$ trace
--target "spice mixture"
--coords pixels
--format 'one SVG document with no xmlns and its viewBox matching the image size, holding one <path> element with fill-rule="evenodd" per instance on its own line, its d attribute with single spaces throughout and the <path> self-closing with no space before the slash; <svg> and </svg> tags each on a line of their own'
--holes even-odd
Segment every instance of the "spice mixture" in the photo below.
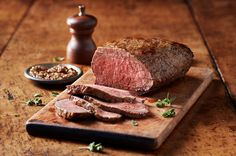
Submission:
<svg viewBox="0 0 236 156">
<path fill-rule="evenodd" d="M 60 64 L 53 67 L 49 68 L 42 66 L 39 65 L 31 67 L 30 72 L 29 72 L 32 77 L 48 80 L 59 80 L 66 79 L 70 77 L 76 76 L 78 74 L 77 71 L 72 68 L 69 68 L 64 65 Z"/>
</svg>

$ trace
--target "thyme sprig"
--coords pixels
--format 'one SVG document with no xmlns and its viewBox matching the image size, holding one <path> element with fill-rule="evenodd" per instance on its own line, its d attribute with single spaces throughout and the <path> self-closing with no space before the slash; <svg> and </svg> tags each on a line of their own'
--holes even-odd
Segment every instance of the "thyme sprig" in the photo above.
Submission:
<svg viewBox="0 0 236 156">
<path fill-rule="evenodd" d="M 43 102 L 42 104 L 42 98 L 41 100 L 42 95 L 40 93 L 36 93 L 35 92 L 34 97 L 33 99 L 28 99 L 25 103 L 30 106 L 44 106 Z"/>
<path fill-rule="evenodd" d="M 37 97 L 41 97 L 43 96 L 39 93 L 35 93 L 34 95 L 35 99 Z"/>
<path fill-rule="evenodd" d="M 177 97 L 171 97 L 171 99 L 168 91 L 166 98 L 165 98 L 161 100 L 159 98 L 159 100 L 155 102 L 156 107 L 161 108 L 163 108 L 167 106 L 171 106 L 171 105 L 176 98 Z M 173 117 L 177 114 L 176 113 L 174 108 L 171 108 L 167 110 L 163 113 L 162 114 L 163 117 L 168 118 Z"/>
<path fill-rule="evenodd" d="M 55 96 L 59 95 L 59 92 L 53 91 L 51 93 L 53 97 L 57 97 Z"/>
<path fill-rule="evenodd" d="M 176 113 L 175 114 L 175 109 L 171 108 L 172 109 L 169 109 L 162 114 L 163 117 L 167 118 L 174 117 Z"/>
<path fill-rule="evenodd" d="M 53 62 L 59 62 L 64 61 L 65 58 L 63 57 L 54 57 L 53 60 Z"/>
<path fill-rule="evenodd" d="M 97 144 L 94 142 L 90 143 L 87 147 L 80 147 L 80 149 L 86 149 L 92 152 L 101 152 L 104 148 L 102 144 L 101 143 L 97 143 Z"/>
<path fill-rule="evenodd" d="M 131 120 L 131 125 L 134 126 L 138 126 L 138 122 L 134 120 Z"/>
<path fill-rule="evenodd" d="M 158 99 L 158 100 L 155 104 L 157 107 L 162 108 L 168 105 L 171 105 L 172 103 L 176 98 L 177 97 L 173 97 L 169 98 L 169 93 L 168 91 L 166 98 L 162 99 L 163 100 Z"/>
</svg>

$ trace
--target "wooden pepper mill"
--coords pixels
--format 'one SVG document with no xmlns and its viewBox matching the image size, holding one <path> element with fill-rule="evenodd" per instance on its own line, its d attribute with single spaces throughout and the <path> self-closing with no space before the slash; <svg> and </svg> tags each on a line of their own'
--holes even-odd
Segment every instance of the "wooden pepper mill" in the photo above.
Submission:
<svg viewBox="0 0 236 156">
<path fill-rule="evenodd" d="M 79 13 L 67 18 L 67 24 L 68 24 L 70 28 L 70 32 L 72 35 L 71 39 L 68 44 L 67 47 L 67 58 L 68 62 L 78 64 L 90 65 L 91 63 L 92 57 L 96 49 L 96 46 L 92 38 L 92 34 L 97 23 L 97 19 L 94 16 L 85 14 L 85 6 L 83 5 L 79 5 L 79 9 L 80 11 Z"/>
</svg>

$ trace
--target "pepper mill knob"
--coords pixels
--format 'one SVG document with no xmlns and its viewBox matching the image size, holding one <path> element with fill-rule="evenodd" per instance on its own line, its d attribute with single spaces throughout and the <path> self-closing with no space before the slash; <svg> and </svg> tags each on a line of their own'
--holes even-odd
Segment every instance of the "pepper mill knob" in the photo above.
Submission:
<svg viewBox="0 0 236 156">
<path fill-rule="evenodd" d="M 81 4 L 81 5 L 78 6 L 78 7 L 80 11 L 78 15 L 80 16 L 84 16 L 85 14 L 85 6 Z"/>
<path fill-rule="evenodd" d="M 78 64 L 90 65 L 91 63 L 92 57 L 96 49 L 96 46 L 92 38 L 92 34 L 97 23 L 97 19 L 93 16 L 85 13 L 85 7 L 84 5 L 80 5 L 78 6 L 79 10 L 79 13 L 67 18 L 67 23 L 70 28 L 70 32 L 72 35 L 71 39 L 68 44 L 67 47 L 67 58 L 68 62 Z"/>
</svg>

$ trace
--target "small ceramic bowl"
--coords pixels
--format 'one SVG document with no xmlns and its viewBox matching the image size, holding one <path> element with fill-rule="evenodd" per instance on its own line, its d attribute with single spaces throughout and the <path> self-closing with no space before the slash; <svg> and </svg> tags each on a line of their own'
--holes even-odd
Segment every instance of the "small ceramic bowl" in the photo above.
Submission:
<svg viewBox="0 0 236 156">
<path fill-rule="evenodd" d="M 33 77 L 29 72 L 30 72 L 31 67 L 39 65 L 42 66 L 49 68 L 53 67 L 54 66 L 59 65 L 59 63 L 46 63 L 42 64 L 39 64 L 33 65 L 29 67 L 26 70 L 25 68 L 24 75 L 25 77 L 35 82 L 45 84 L 66 84 L 71 83 L 78 79 L 83 73 L 81 69 L 78 67 L 74 65 L 70 64 L 61 64 L 64 65 L 68 68 L 71 68 L 75 70 L 78 74 L 72 77 L 66 78 L 67 79 L 57 80 L 47 80 Z"/>
</svg>

